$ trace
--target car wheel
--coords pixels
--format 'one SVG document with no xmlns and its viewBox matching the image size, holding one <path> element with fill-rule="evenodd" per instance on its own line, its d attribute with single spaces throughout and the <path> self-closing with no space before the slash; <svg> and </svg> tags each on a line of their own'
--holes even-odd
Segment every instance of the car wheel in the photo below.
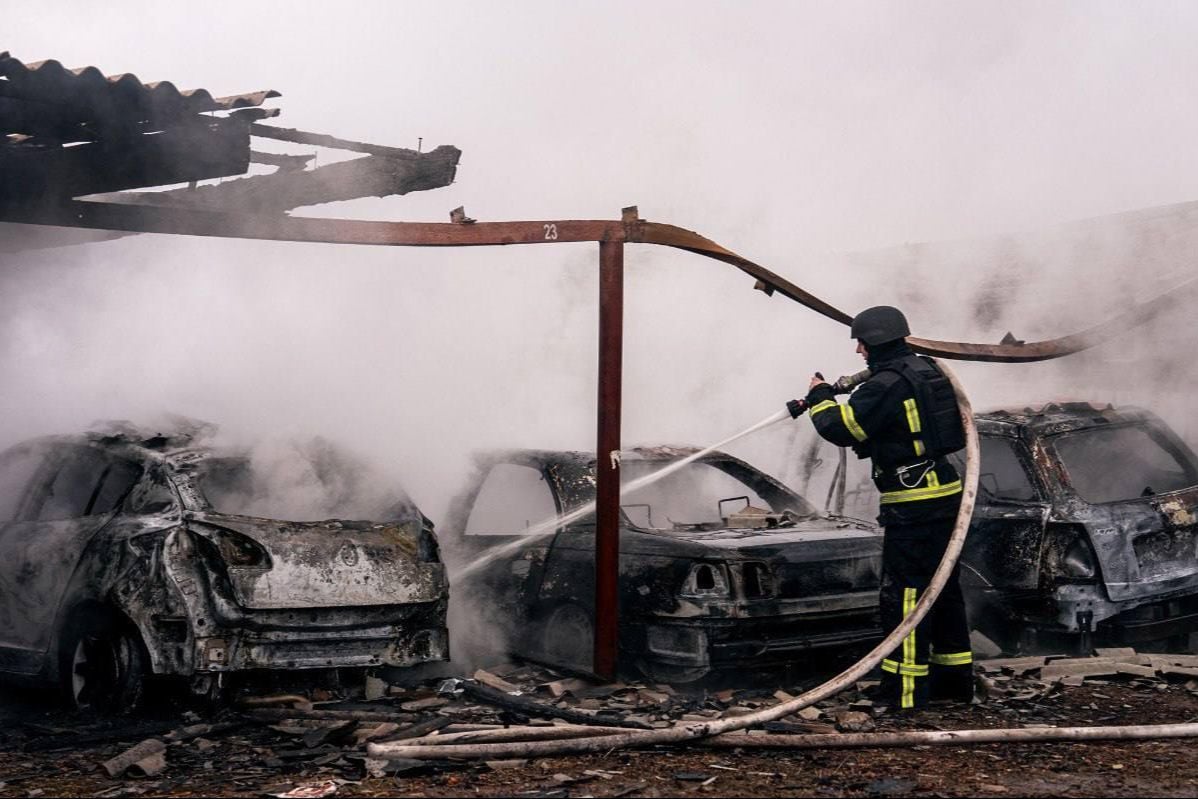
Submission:
<svg viewBox="0 0 1198 799">
<path fill-rule="evenodd" d="M 542 650 L 548 663 L 588 673 L 592 670 L 594 633 L 590 615 L 577 605 L 565 605 L 554 610 L 545 621 L 542 633 Z"/>
<path fill-rule="evenodd" d="M 69 707 L 77 711 L 107 715 L 130 712 L 141 697 L 145 660 L 141 644 L 128 629 L 110 614 L 101 611 L 89 610 L 76 615 L 68 625 L 61 640 L 59 673 L 61 689 Z"/>
</svg>

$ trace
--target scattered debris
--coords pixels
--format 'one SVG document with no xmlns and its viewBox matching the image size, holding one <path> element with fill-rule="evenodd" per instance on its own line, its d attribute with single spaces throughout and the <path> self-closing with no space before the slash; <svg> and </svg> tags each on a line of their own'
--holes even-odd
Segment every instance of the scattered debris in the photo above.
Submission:
<svg viewBox="0 0 1198 799">
<path fill-rule="evenodd" d="M 919 783 L 915 780 L 896 778 L 883 778 L 868 783 L 864 789 L 869 796 L 885 796 L 907 794 L 916 789 Z"/>
<path fill-rule="evenodd" d="M 460 686 L 466 695 L 476 700 L 530 716 L 539 716 L 547 718 L 556 718 L 575 723 L 600 726 L 626 727 L 637 729 L 651 729 L 650 725 L 637 721 L 557 707 L 519 696 L 514 696 L 480 684 L 463 681 Z"/>
<path fill-rule="evenodd" d="M 319 782 L 304 784 L 287 791 L 267 794 L 278 799 L 319 799 L 335 794 L 338 789 L 338 782 L 331 780 Z"/>
<path fill-rule="evenodd" d="M 876 727 L 875 723 L 867 713 L 851 710 L 846 710 L 836 715 L 836 729 L 841 732 L 854 733 L 872 732 Z"/>
<path fill-rule="evenodd" d="M 142 740 L 147 722 L 123 722 L 118 728 L 84 729 L 74 737 L 110 747 L 102 774 L 153 779 L 188 774 L 222 774 L 222 768 L 237 769 L 237 789 L 260 795 L 319 790 L 328 783 L 440 774 L 445 785 L 458 785 L 483 768 L 511 773 L 509 780 L 540 779 L 520 796 L 557 796 L 591 781 L 611 784 L 605 795 L 631 795 L 647 789 L 645 774 L 653 772 L 678 785 L 721 792 L 742 779 L 775 778 L 763 762 L 748 767 L 740 760 L 710 761 L 711 750 L 694 749 L 670 770 L 643 770 L 593 762 L 555 773 L 546 759 L 530 763 L 520 756 L 473 763 L 432 759 L 422 752 L 419 759 L 374 757 L 363 751 L 370 742 L 405 741 L 436 750 L 438 744 L 551 740 L 580 735 L 619 734 L 630 725 L 668 726 L 701 723 L 780 703 L 809 689 L 803 684 L 710 691 L 629 682 L 598 685 L 583 680 L 561 679 L 541 668 L 524 666 L 486 672 L 514 687 L 513 694 L 471 681 L 453 681 L 444 694 L 435 697 L 437 682 L 409 683 L 397 694 L 384 684 L 384 695 L 363 705 L 364 685 L 308 710 L 273 705 L 226 712 L 208 721 L 159 726 L 160 733 L 130 749 L 113 743 Z M 936 705 L 917 714 L 887 714 L 865 693 L 875 686 L 867 681 L 784 720 L 767 723 L 744 737 L 825 736 L 843 741 L 872 732 L 969 729 L 978 726 L 1031 730 L 1117 723 L 1138 695 L 1153 708 L 1170 699 L 1198 703 L 1198 679 L 1167 674 L 1170 669 L 1190 669 L 1198 659 L 1191 655 L 1163 655 L 1104 650 L 1091 659 L 1056 656 L 978 661 L 979 683 L 990 687 L 982 705 Z M 51 737 L 70 742 L 69 729 L 27 721 L 0 732 L 35 745 Z M 854 786 L 859 793 L 883 796 L 907 793 L 888 781 L 908 777 L 875 772 Z M 1041 673 L 1049 669 L 1114 672 L 1082 676 L 1085 689 L 1066 688 L 1065 677 L 1045 681 Z M 439 697 L 440 705 L 420 714 L 400 710 L 403 703 Z M 140 791 L 156 782 L 116 784 L 110 795 Z M 576 712 L 586 723 L 539 715 L 547 707 L 556 714 Z M 1086 690 L 1087 702 L 1069 707 L 1070 690 Z M 510 703 L 531 703 L 535 713 L 515 709 Z M 10 788 L 23 778 L 19 767 L 7 781 Z M 632 752 L 629 757 L 656 757 L 653 752 Z M 525 767 L 537 777 L 516 776 Z M 710 744 L 737 746 L 735 739 Z M 1153 669 L 1155 677 L 1144 676 L 1142 669 Z M 1138 667 L 1123 674 L 1122 666 Z M 746 753 L 760 745 L 746 744 Z"/>
<path fill-rule="evenodd" d="M 129 773 L 139 776 L 153 776 L 164 770 L 166 745 L 162 740 L 151 737 L 101 764 L 110 777 L 117 777 Z"/>
<path fill-rule="evenodd" d="M 402 703 L 400 706 L 402 710 L 410 712 L 421 712 L 438 709 L 448 704 L 449 700 L 438 696 L 434 696 Z"/>
<path fill-rule="evenodd" d="M 364 689 L 365 699 L 368 701 L 374 701 L 382 698 L 387 695 L 388 684 L 383 680 L 372 675 L 367 675 L 365 679 Z"/>
</svg>

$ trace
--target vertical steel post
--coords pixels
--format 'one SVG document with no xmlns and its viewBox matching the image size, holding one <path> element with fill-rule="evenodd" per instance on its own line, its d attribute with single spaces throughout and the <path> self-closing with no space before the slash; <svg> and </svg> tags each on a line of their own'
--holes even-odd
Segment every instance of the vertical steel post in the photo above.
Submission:
<svg viewBox="0 0 1198 799">
<path fill-rule="evenodd" d="M 596 676 L 609 680 L 615 677 L 617 660 L 620 497 L 620 471 L 618 457 L 621 433 L 623 302 L 623 242 L 602 241 L 600 245 L 597 455 L 595 578 L 595 612 L 593 669 Z"/>
</svg>

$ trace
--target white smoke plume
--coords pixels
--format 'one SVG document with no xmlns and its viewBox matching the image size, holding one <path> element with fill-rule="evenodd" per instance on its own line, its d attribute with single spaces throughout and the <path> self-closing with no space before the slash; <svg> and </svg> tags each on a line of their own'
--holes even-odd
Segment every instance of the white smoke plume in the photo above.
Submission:
<svg viewBox="0 0 1198 799">
<path fill-rule="evenodd" d="M 0 0 L 8 49 L 21 60 L 49 58 L 225 94 L 270 87 L 282 90 L 280 124 L 397 146 L 456 144 L 464 153 L 456 185 L 442 190 L 303 210 L 304 215 L 442 221 L 459 204 L 478 220 L 612 218 L 634 202 L 645 218 L 687 226 L 771 268 L 849 311 L 891 302 L 909 311 L 917 335 L 996 342 L 1008 329 L 1026 340 L 1062 334 L 1100 320 L 1125 301 L 1192 274 L 1193 212 L 1182 206 L 1155 216 L 1059 227 L 1076 220 L 1194 200 L 1198 178 L 1198 108 L 1187 101 L 1198 66 L 1198 7 L 1183 3 L 1097 4 L 627 2 L 418 5 L 385 2 L 281 7 L 214 1 L 203 9 L 117 4 L 36 8 Z M 1 228 L 0 252 L 0 445 L 42 433 L 81 430 L 98 418 L 143 419 L 166 410 L 212 421 L 235 440 L 323 435 L 379 462 L 434 521 L 441 521 L 476 449 L 513 445 L 591 449 L 595 437 L 597 249 L 594 245 L 418 250 L 142 236 L 56 249 L 20 250 L 15 230 Z M 804 394 L 812 370 L 832 376 L 861 368 L 844 328 L 784 300 L 752 291 L 752 280 L 724 265 L 684 253 L 628 246 L 624 442 L 708 444 Z M 1090 353 L 1053 364 L 961 368 L 977 405 L 1039 402 L 1061 393 L 1155 406 L 1191 440 L 1198 434 L 1185 412 L 1194 381 L 1192 326 L 1177 313 Z M 736 453 L 794 481 L 806 431 L 782 425 L 739 444 Z"/>
</svg>

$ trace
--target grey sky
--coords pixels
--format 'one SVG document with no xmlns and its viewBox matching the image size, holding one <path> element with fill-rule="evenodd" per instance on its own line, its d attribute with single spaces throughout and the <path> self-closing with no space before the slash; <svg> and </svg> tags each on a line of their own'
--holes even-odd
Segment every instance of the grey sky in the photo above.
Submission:
<svg viewBox="0 0 1198 799">
<path fill-rule="evenodd" d="M 653 216 L 700 228 L 751 224 L 793 247 L 851 249 L 1023 227 L 1189 198 L 1198 173 L 1198 118 L 1191 83 L 1198 70 L 1198 7 L 1185 3 L 938 3 L 596 2 L 431 3 L 75 2 L 32 6 L 7 1 L 5 46 L 21 59 L 57 58 L 70 66 L 89 64 L 225 93 L 268 86 L 284 91 L 282 123 L 399 144 L 455 143 L 466 152 L 456 196 L 486 218 L 600 216 L 636 200 Z M 413 203 L 397 200 L 393 210 L 403 214 Z M 444 199 L 428 197 L 439 218 Z"/>
</svg>

